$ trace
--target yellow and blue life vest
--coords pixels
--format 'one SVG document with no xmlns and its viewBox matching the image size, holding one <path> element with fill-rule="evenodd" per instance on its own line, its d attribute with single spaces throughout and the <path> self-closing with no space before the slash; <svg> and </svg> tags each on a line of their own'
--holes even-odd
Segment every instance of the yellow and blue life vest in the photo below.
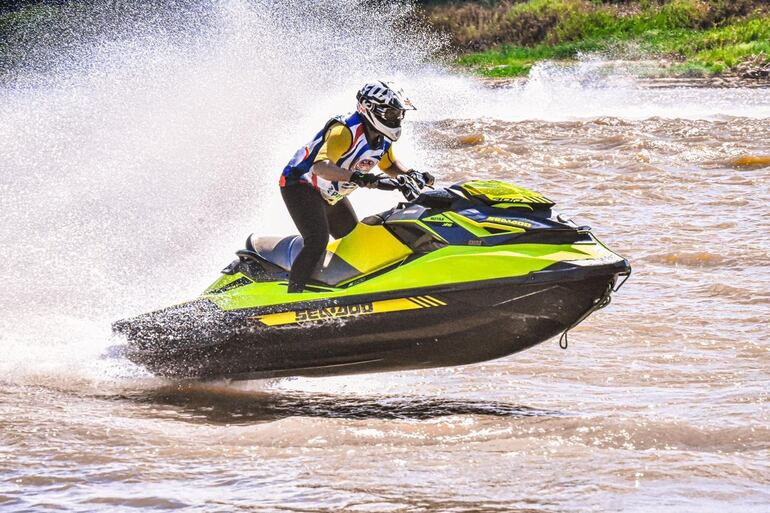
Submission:
<svg viewBox="0 0 770 513">
<path fill-rule="evenodd" d="M 341 182 L 327 180 L 317 175 L 312 171 L 312 167 L 320 150 L 324 144 L 327 131 L 335 124 L 344 124 L 350 132 L 352 138 L 350 146 L 334 164 L 344 169 L 363 172 L 369 172 L 380 163 L 390 150 L 392 143 L 388 138 L 380 137 L 380 147 L 372 147 L 367 140 L 363 120 L 357 112 L 350 115 L 336 117 L 329 120 L 322 130 L 318 132 L 312 141 L 299 149 L 283 170 L 280 181 L 281 187 L 299 183 L 308 184 L 317 189 L 324 199 L 330 204 L 334 204 L 355 190 L 357 186 L 350 182 Z"/>
</svg>

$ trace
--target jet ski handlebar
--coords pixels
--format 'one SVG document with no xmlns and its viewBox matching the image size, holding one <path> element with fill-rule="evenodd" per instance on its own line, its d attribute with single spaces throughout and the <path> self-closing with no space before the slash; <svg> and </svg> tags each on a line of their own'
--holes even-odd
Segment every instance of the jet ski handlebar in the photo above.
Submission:
<svg viewBox="0 0 770 513">
<path fill-rule="evenodd" d="M 384 175 L 382 175 L 376 183 L 376 189 L 391 191 L 396 190 L 400 191 L 407 201 L 414 201 L 420 194 L 422 187 L 413 179 L 407 175 L 399 175 L 395 178 Z"/>
<path fill-rule="evenodd" d="M 376 183 L 376 188 L 380 190 L 384 190 L 391 191 L 399 189 L 398 182 L 394 179 L 383 175 L 379 177 L 378 181 Z"/>
</svg>

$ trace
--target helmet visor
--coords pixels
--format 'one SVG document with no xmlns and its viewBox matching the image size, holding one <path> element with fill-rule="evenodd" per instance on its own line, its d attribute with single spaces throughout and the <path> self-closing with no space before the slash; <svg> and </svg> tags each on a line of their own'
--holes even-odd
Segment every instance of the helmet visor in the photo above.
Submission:
<svg viewBox="0 0 770 513">
<path fill-rule="evenodd" d="M 401 126 L 401 122 L 404 118 L 405 114 L 405 110 L 388 106 L 378 106 L 373 110 L 378 119 L 384 124 L 389 127 L 396 128 Z"/>
</svg>

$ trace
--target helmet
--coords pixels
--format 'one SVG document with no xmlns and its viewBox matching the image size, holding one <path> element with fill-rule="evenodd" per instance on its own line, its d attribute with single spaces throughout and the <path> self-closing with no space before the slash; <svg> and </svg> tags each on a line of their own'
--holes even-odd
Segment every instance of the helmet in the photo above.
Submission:
<svg viewBox="0 0 770 513">
<path fill-rule="evenodd" d="M 401 136 L 401 123 L 406 110 L 416 110 L 401 88 L 392 82 L 379 81 L 368 83 L 357 92 L 358 110 L 369 126 L 392 141 L 396 141 Z"/>
</svg>

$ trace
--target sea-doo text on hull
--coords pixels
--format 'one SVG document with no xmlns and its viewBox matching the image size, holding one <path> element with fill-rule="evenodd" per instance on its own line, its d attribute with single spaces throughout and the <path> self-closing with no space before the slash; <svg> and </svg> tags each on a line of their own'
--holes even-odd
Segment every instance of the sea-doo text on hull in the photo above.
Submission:
<svg viewBox="0 0 770 513">
<path fill-rule="evenodd" d="M 552 213 L 552 202 L 539 194 L 503 182 L 474 180 L 424 193 L 415 200 L 363 220 L 349 235 L 329 244 L 325 258 L 305 293 L 287 294 L 287 273 L 302 244 L 301 237 L 247 239 L 246 249 L 236 252 L 239 258 L 225 269 L 222 276 L 194 301 L 114 323 L 114 330 L 128 337 L 127 357 L 160 376 L 245 379 L 288 376 L 319 376 L 414 369 L 468 364 L 502 357 L 531 347 L 571 328 L 608 301 L 619 277 L 630 274 L 629 262 L 607 249 L 590 231 Z M 398 182 L 384 178 L 381 188 L 399 188 Z"/>
</svg>

